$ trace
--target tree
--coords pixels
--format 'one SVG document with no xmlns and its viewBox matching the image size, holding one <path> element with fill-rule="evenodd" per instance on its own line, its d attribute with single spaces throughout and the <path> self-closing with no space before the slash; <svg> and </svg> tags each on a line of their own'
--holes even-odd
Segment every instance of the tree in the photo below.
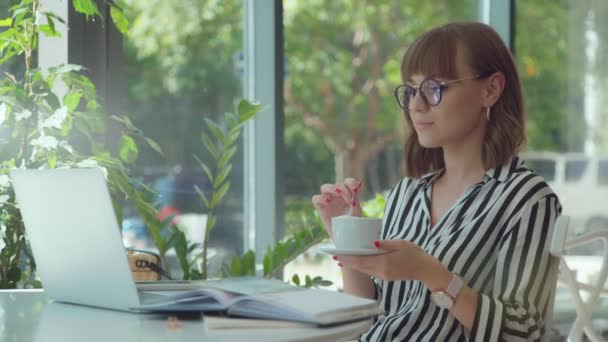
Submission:
<svg viewBox="0 0 608 342">
<path fill-rule="evenodd" d="M 124 41 L 128 63 L 127 68 L 129 87 L 129 109 L 136 124 L 151 135 L 156 137 L 167 156 L 166 165 L 195 165 L 193 155 L 204 149 L 199 139 L 203 128 L 203 117 L 211 117 L 231 109 L 234 99 L 242 95 L 241 82 L 235 68 L 234 56 L 243 48 L 243 14 L 242 1 L 234 0 L 219 1 L 201 0 L 181 0 L 175 1 L 152 0 L 148 1 L 131 1 L 128 15 L 132 24 Z M 164 160 L 156 159 L 153 163 L 164 164 Z"/>
<path fill-rule="evenodd" d="M 287 74 L 284 93 L 286 103 L 287 131 L 294 134 L 286 137 L 287 144 L 313 136 L 322 143 L 309 142 L 322 149 L 324 144 L 333 154 L 335 169 L 334 177 L 337 181 L 349 176 L 363 180 L 367 163 L 377 158 L 383 151 L 401 144 L 404 138 L 405 128 L 401 113 L 392 96 L 393 88 L 400 83 L 400 61 L 406 47 L 418 35 L 429 28 L 454 19 L 475 18 L 477 8 L 474 1 L 459 2 L 443 1 L 424 2 L 382 1 L 354 1 L 344 0 L 334 1 L 312 0 L 307 2 L 285 1 L 285 52 L 287 63 Z M 295 126 L 302 129 L 293 129 L 289 126 Z M 312 131 L 313 135 L 305 132 Z"/>
<path fill-rule="evenodd" d="M 528 116 L 527 123 L 528 149 L 558 151 L 581 150 L 584 139 L 585 123 L 582 119 L 584 107 L 583 98 L 583 79 L 585 67 L 584 13 L 579 5 L 571 6 L 565 1 L 546 1 L 535 0 L 517 3 L 516 59 L 523 84 Z M 577 25 L 570 25 L 573 21 Z"/>
</svg>

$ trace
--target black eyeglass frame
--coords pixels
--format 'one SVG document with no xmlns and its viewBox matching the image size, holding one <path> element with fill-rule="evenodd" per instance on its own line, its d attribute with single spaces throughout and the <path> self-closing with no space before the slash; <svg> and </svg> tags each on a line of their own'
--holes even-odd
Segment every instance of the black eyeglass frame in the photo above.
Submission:
<svg viewBox="0 0 608 342">
<path fill-rule="evenodd" d="M 443 96 L 444 89 L 448 88 L 448 84 L 462 81 L 470 79 L 477 79 L 486 78 L 493 74 L 493 72 L 485 72 L 480 74 L 475 75 L 452 80 L 443 81 L 439 81 L 432 78 L 425 79 L 417 86 L 412 86 L 405 83 L 400 85 L 395 88 L 394 92 L 394 96 L 400 108 L 407 112 L 410 109 L 405 107 L 399 99 L 400 90 L 402 92 L 406 91 L 401 89 L 408 88 L 412 89 L 412 99 L 415 98 L 416 94 L 423 86 L 425 82 L 432 81 L 438 83 L 439 97 L 436 103 L 431 103 L 428 99 L 424 92 L 420 92 L 420 95 L 427 105 L 432 106 L 436 106 L 440 104 Z"/>
</svg>

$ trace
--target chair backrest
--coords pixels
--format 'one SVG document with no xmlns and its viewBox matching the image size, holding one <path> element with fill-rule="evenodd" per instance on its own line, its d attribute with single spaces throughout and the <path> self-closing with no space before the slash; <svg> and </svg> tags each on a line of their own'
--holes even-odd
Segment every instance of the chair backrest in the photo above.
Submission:
<svg viewBox="0 0 608 342">
<path fill-rule="evenodd" d="M 557 287 L 560 259 L 564 252 L 570 217 L 566 215 L 562 215 L 557 218 L 553 229 L 551 233 L 551 244 L 550 251 L 552 268 L 551 266 L 548 278 L 548 284 L 553 287 L 549 299 L 547 310 L 545 317 L 545 333 L 542 339 L 544 341 L 548 341 L 551 339 L 552 335 L 553 313 Z"/>
</svg>

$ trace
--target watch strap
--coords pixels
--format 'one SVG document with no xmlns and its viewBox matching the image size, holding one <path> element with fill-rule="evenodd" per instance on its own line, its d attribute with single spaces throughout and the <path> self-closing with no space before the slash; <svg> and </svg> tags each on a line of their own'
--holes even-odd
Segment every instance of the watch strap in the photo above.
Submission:
<svg viewBox="0 0 608 342">
<path fill-rule="evenodd" d="M 464 285 L 464 281 L 457 274 L 453 273 L 452 274 L 452 278 L 448 286 L 444 291 L 445 292 L 455 300 L 458 295 L 462 289 Z"/>
</svg>

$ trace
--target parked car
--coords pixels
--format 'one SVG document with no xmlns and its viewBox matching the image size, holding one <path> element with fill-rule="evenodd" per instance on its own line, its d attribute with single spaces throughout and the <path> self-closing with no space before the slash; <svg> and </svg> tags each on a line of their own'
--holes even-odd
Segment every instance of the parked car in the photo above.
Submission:
<svg viewBox="0 0 608 342">
<path fill-rule="evenodd" d="M 572 233 L 577 234 L 582 232 L 608 228 L 608 168 L 608 156 L 593 155 L 593 156 L 580 153 L 530 152 L 522 154 L 522 158 L 528 166 L 546 179 L 549 184 L 559 197 L 563 207 L 563 213 L 571 216 Z"/>
</svg>

